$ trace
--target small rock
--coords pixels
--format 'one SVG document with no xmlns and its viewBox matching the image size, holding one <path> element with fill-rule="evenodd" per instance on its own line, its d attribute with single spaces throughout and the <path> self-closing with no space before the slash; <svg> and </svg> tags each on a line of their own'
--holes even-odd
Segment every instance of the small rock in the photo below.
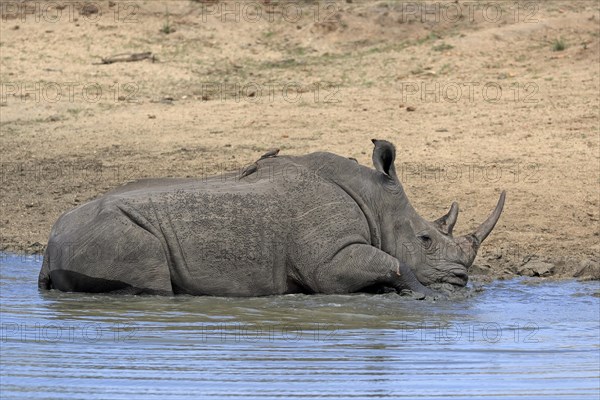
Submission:
<svg viewBox="0 0 600 400">
<path fill-rule="evenodd" d="M 21 27 L 18 25 L 14 25 L 12 29 L 15 30 L 17 30 Z"/>
<path fill-rule="evenodd" d="M 224 147 L 232 147 L 232 145 L 230 144 L 225 144 Z"/>
<path fill-rule="evenodd" d="M 156 119 L 156 115 L 150 114 L 148 114 L 148 118 L 151 119 Z"/>
<path fill-rule="evenodd" d="M 518 267 L 517 273 L 518 275 L 532 277 L 544 277 L 552 275 L 554 272 L 555 267 L 554 264 L 549 263 L 539 260 L 530 260 L 519 268 Z"/>
<path fill-rule="evenodd" d="M 98 14 L 99 12 L 98 7 L 94 4 L 93 4 L 90 3 L 83 6 L 79 13 L 84 16 L 88 16 L 94 14 Z"/>
<path fill-rule="evenodd" d="M 424 294 L 416 292 L 412 292 L 414 291 L 407 289 L 405 289 L 400 292 L 400 294 L 401 296 L 410 298 L 414 300 L 421 300 L 425 299 L 426 296 Z"/>
<path fill-rule="evenodd" d="M 578 271 L 572 277 L 578 278 L 582 280 L 600 280 L 600 264 L 592 260 L 585 260 L 580 263 Z"/>
<path fill-rule="evenodd" d="M 406 111 L 407 111 L 411 112 L 416 110 L 417 109 L 413 106 L 408 106 L 407 108 L 406 106 Z"/>
</svg>

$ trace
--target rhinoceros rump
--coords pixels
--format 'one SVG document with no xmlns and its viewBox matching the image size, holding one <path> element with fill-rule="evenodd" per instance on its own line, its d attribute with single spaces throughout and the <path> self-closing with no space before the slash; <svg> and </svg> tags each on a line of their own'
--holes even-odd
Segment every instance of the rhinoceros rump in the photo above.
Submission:
<svg viewBox="0 0 600 400">
<path fill-rule="evenodd" d="M 442 282 L 464 287 L 468 279 L 467 272 L 481 243 L 493 229 L 502 211 L 505 195 L 503 191 L 494 212 L 473 234 L 455 238 L 451 235 L 459 212 L 455 202 L 446 215 L 430 223 L 420 217 L 409 202 L 395 171 L 395 147 L 387 141 L 374 140 L 373 170 L 347 158 L 323 152 L 300 156 L 278 156 L 263 158 L 256 162 L 256 170 L 242 177 L 235 173 L 203 179 L 169 179 L 143 180 L 128 184 L 63 214 L 52 228 L 39 279 L 39 288 L 65 291 L 233 296 L 259 296 L 292 293 L 345 293 L 391 289 L 399 291 L 406 289 L 429 295 L 434 294 L 426 285 Z"/>
</svg>

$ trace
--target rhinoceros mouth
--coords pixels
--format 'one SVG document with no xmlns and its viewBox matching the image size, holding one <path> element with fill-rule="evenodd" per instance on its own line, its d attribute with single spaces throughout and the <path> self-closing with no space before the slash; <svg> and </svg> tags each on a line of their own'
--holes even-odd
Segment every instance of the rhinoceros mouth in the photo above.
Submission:
<svg viewBox="0 0 600 400">
<path fill-rule="evenodd" d="M 468 279 L 468 275 L 465 268 L 461 267 L 462 268 L 453 268 L 446 274 L 442 280 L 453 285 L 463 287 L 467 285 Z"/>
</svg>

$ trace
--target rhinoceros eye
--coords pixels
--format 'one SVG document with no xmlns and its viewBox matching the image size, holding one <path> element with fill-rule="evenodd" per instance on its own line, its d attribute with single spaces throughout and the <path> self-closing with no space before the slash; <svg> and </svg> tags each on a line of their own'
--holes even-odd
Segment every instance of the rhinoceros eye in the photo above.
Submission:
<svg viewBox="0 0 600 400">
<path fill-rule="evenodd" d="M 422 234 L 418 236 L 424 248 L 427 249 L 431 248 L 433 242 L 430 236 L 426 234 Z"/>
</svg>

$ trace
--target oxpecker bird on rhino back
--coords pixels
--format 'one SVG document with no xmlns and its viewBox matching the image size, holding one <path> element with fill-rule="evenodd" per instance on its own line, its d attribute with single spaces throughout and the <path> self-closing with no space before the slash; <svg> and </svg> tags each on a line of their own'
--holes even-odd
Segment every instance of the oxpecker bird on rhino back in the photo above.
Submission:
<svg viewBox="0 0 600 400">
<path fill-rule="evenodd" d="M 396 152 L 392 143 L 374 139 L 373 169 L 332 153 L 321 152 L 300 156 L 284 156 L 272 151 L 254 163 L 252 170 L 200 179 L 148 179 L 130 183 L 63 214 L 52 228 L 39 277 L 39 288 L 67 291 L 142 294 L 180 294 L 223 296 L 260 296 L 294 293 L 342 293 L 410 290 L 428 296 L 437 295 L 427 286 L 445 282 L 459 287 L 467 284 L 467 273 L 481 244 L 493 229 L 503 209 L 505 193 L 501 194 L 495 210 L 472 234 L 453 238 L 453 230 L 458 214 L 458 205 L 454 202 L 447 214 L 432 222 L 423 219 L 411 205 L 397 176 L 394 164 Z"/>
</svg>

